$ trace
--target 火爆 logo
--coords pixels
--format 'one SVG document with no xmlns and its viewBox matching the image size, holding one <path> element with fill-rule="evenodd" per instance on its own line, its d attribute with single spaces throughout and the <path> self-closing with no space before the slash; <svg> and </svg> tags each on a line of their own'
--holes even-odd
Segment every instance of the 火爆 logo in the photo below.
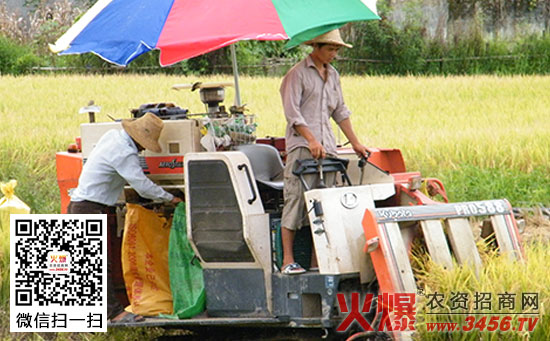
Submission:
<svg viewBox="0 0 550 341">
<path fill-rule="evenodd" d="M 54 273 L 66 273 L 70 272 L 71 266 L 71 260 L 70 253 L 65 251 L 51 251 L 53 252 L 48 252 L 47 257 L 47 272 Z"/>
<path fill-rule="evenodd" d="M 350 305 L 348 306 L 345 295 L 341 293 L 337 294 L 338 305 L 341 313 L 345 314 L 345 318 L 337 328 L 337 331 L 342 332 L 347 330 L 352 323 L 356 322 L 365 331 L 414 331 L 416 319 L 416 296 L 412 293 L 397 293 L 393 294 L 383 293 L 379 294 L 375 300 L 375 295 L 371 293 L 365 295 L 362 305 L 360 303 L 360 294 L 357 292 L 352 292 Z M 364 316 L 370 312 L 374 300 L 376 303 L 376 321 L 368 321 Z"/>
</svg>

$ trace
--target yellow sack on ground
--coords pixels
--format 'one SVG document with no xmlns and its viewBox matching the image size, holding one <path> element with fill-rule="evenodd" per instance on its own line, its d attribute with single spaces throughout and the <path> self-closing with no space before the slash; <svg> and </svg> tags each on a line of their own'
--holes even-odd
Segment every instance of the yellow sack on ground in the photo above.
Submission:
<svg viewBox="0 0 550 341">
<path fill-rule="evenodd" d="M 25 203 L 15 196 L 14 191 L 17 184 L 17 180 L 12 180 L 7 183 L 0 183 L 0 190 L 4 196 L 4 197 L 0 199 L 0 299 L 9 297 L 9 256 L 10 246 L 9 242 L 10 230 L 10 214 L 26 214 L 30 213 L 30 208 Z"/>
<path fill-rule="evenodd" d="M 9 236 L 10 222 L 10 214 L 26 214 L 30 213 L 30 208 L 14 194 L 17 183 L 17 180 L 12 180 L 7 183 L 0 183 L 0 189 L 4 197 L 0 201 L 0 231 L 8 231 L 7 233 Z"/>
<path fill-rule="evenodd" d="M 131 305 L 125 309 L 137 314 L 147 316 L 155 316 L 159 314 L 172 314 L 173 310 L 172 297 L 170 287 L 168 259 L 169 239 L 171 222 L 153 211 L 134 204 L 127 204 L 127 209 L 121 254 L 122 267 L 126 290 Z"/>
</svg>

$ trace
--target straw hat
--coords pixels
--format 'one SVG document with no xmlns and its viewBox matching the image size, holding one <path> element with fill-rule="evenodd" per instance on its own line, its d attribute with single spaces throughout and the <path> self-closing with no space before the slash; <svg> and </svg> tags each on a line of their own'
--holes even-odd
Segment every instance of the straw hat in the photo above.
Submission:
<svg viewBox="0 0 550 341">
<path fill-rule="evenodd" d="M 330 31 L 318 36 L 315 38 L 311 40 L 306 42 L 305 44 L 309 45 L 313 45 L 315 43 L 323 43 L 330 44 L 347 47 L 348 48 L 352 48 L 352 45 L 345 43 L 342 39 L 338 28 L 334 30 Z"/>
<path fill-rule="evenodd" d="M 147 149 L 157 153 L 161 153 L 162 149 L 158 141 L 161 132 L 164 124 L 160 118 L 151 113 L 147 113 L 138 119 L 126 119 L 122 120 L 122 126 L 127 133 L 137 142 L 142 146 Z"/>
</svg>

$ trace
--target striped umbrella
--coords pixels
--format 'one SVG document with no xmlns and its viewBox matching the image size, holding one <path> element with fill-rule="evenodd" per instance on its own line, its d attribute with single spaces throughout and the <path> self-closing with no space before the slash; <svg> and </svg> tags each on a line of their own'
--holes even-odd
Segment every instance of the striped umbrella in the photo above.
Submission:
<svg viewBox="0 0 550 341">
<path fill-rule="evenodd" d="M 91 52 L 112 63 L 124 66 L 140 55 L 153 49 L 160 49 L 160 65 L 165 66 L 215 50 L 242 40 L 283 40 L 290 39 L 287 46 L 292 47 L 345 24 L 349 22 L 375 19 L 379 19 L 376 9 L 376 0 L 100 0 L 89 10 L 54 44 L 50 45 L 51 51 L 62 54 L 78 54 Z"/>
</svg>

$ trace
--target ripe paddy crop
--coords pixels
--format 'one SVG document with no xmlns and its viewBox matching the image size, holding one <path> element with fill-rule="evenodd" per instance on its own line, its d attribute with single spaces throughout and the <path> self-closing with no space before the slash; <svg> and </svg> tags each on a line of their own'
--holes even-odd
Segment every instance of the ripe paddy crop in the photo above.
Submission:
<svg viewBox="0 0 550 341">
<path fill-rule="evenodd" d="M 550 205 L 550 176 L 547 171 L 550 155 L 550 127 L 549 98 L 550 76 L 499 77 L 495 76 L 457 77 L 354 77 L 341 77 L 346 103 L 353 113 L 352 121 L 357 134 L 365 144 L 372 147 L 401 149 L 408 169 L 421 171 L 423 175 L 442 178 L 453 201 L 488 199 L 506 196 L 515 206 Z M 196 113 L 205 111 L 197 92 L 170 90 L 173 84 L 200 81 L 233 81 L 229 76 L 189 77 L 154 75 L 132 75 L 84 76 L 56 76 L 0 77 L 0 182 L 15 178 L 19 180 L 18 192 L 37 213 L 52 213 L 59 209 L 55 178 L 54 154 L 63 149 L 79 134 L 79 124 L 87 121 L 87 115 L 78 114 L 78 109 L 93 99 L 102 109 L 98 121 L 108 121 L 107 113 L 116 118 L 129 118 L 129 109 L 151 102 L 173 102 Z M 280 78 L 241 77 L 242 100 L 257 118 L 259 136 L 283 136 L 285 124 L 279 93 Z M 228 88 L 226 106 L 233 103 L 234 90 Z"/>
<path fill-rule="evenodd" d="M 528 243 L 526 250 L 527 261 L 512 261 L 491 251 L 482 254 L 484 264 L 477 275 L 470 267 L 456 267 L 452 270 L 448 270 L 428 260 L 425 254 L 420 256 L 421 260 L 416 259 L 419 265 L 416 269 L 415 276 L 423 294 L 418 295 L 416 327 L 421 340 L 546 340 L 550 335 L 550 316 L 547 311 L 550 301 L 549 276 L 546 266 L 549 254 L 545 243 Z M 438 332 L 430 331 L 427 325 L 434 322 L 451 322 L 457 324 L 455 332 Z M 536 327 L 529 333 L 526 326 L 520 327 L 523 319 L 536 323 Z M 501 323 L 494 329 L 487 322 L 492 318 Z M 533 297 L 532 305 L 526 304 L 529 296 Z M 472 318 L 476 323 L 475 327 L 466 320 Z M 433 298 L 437 296 L 438 304 L 434 304 Z M 509 320 L 510 324 L 505 326 L 505 320 Z"/>
<path fill-rule="evenodd" d="M 550 175 L 547 169 L 550 159 L 550 96 L 546 95 L 550 87 L 550 76 L 405 77 L 372 77 L 346 76 L 341 79 L 346 103 L 353 113 L 352 120 L 356 133 L 366 145 L 372 147 L 401 149 L 408 169 L 421 171 L 424 176 L 437 177 L 443 181 L 452 201 L 479 200 L 506 197 L 516 206 L 550 205 Z M 29 205 L 34 213 L 59 213 L 59 195 L 55 171 L 55 153 L 65 149 L 79 134 L 79 124 L 88 121 L 87 115 L 78 114 L 78 109 L 92 100 L 102 108 L 97 121 L 109 121 L 107 114 L 116 118 L 128 118 L 130 109 L 149 102 L 172 102 L 195 113 L 205 112 L 197 92 L 170 90 L 173 84 L 200 81 L 233 81 L 229 76 L 203 77 L 189 77 L 154 75 L 131 75 L 57 76 L 0 77 L 0 182 L 15 178 L 19 183 L 15 193 Z M 422 279 L 431 290 L 501 291 L 513 289 L 517 292 L 538 290 L 546 295 L 543 304 L 548 305 L 547 294 L 550 281 L 544 267 L 549 257 L 547 248 L 527 246 L 526 251 L 531 265 L 520 271 L 517 265 L 488 266 L 488 275 L 478 280 L 470 278 L 459 286 L 455 279 L 462 278 L 460 272 L 448 278 L 430 269 Z M 282 136 L 286 127 L 279 94 L 280 78 L 241 77 L 242 100 L 257 119 L 259 136 Z M 232 105 L 235 90 L 228 88 L 225 106 Z M 490 284 L 503 283 L 514 277 L 519 283 L 490 288 Z M 498 334 L 476 335 L 472 339 L 499 338 Z M 539 330 L 537 335 L 548 335 L 548 328 Z M 548 325 L 548 316 L 543 315 L 543 323 Z"/>
</svg>

